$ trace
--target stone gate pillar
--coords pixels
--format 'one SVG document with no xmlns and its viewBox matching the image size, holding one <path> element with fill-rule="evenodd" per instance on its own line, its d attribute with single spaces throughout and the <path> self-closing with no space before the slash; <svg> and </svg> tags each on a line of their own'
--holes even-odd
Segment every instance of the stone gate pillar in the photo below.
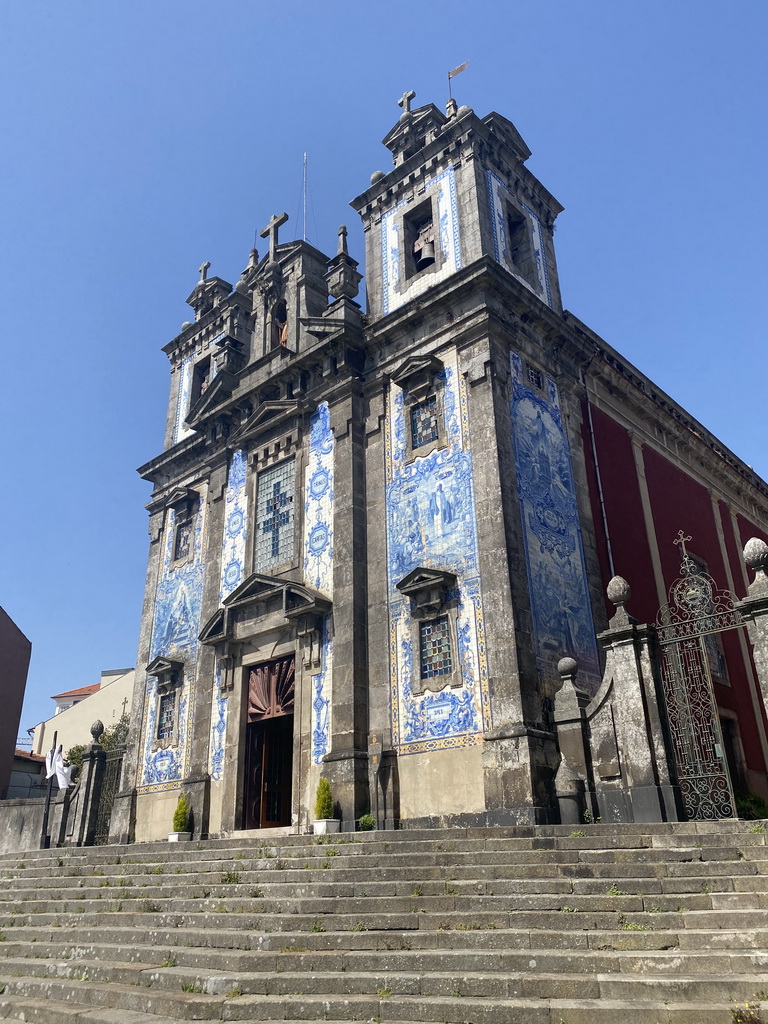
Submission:
<svg viewBox="0 0 768 1024">
<path fill-rule="evenodd" d="M 101 721 L 97 719 L 91 727 L 92 741 L 83 756 L 81 773 L 79 781 L 80 789 L 76 818 L 72 829 L 67 831 L 74 846 L 88 846 L 94 843 L 101 791 L 105 771 L 106 753 L 100 742 L 104 727 Z"/>
<path fill-rule="evenodd" d="M 654 637 L 653 627 L 641 625 L 627 613 L 625 606 L 631 595 L 630 587 L 622 577 L 613 577 L 607 588 L 608 597 L 617 608 L 608 629 L 598 636 L 605 654 L 605 671 L 599 690 L 584 708 L 574 687 L 575 666 L 566 658 L 558 666 L 567 684 L 558 694 L 555 703 L 555 720 L 561 752 L 568 763 L 563 778 L 557 780 L 558 798 L 562 813 L 570 791 L 574 791 L 571 803 L 576 802 L 574 775 L 583 778 L 587 791 L 584 796 L 588 811 L 593 788 L 599 815 L 605 822 L 678 820 L 678 803 L 664 714 L 659 696 L 653 649 Z"/>
<path fill-rule="evenodd" d="M 748 596 L 742 601 L 735 604 L 744 618 L 753 650 L 753 657 L 764 708 L 768 710 L 768 574 L 768 544 L 760 538 L 752 538 L 747 542 L 743 553 L 746 564 L 755 571 L 755 579 L 748 589 Z"/>
</svg>

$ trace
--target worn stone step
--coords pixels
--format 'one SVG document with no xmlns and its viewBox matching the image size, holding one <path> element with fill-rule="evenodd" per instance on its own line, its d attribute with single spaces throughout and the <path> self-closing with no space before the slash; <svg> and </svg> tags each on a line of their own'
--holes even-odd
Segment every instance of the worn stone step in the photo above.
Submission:
<svg viewBox="0 0 768 1024">
<path fill-rule="evenodd" d="M 86 1005 L 69 1002 L 65 1004 L 47 999 L 37 999 L 13 995 L 0 995 L 0 1019 L 5 1019 L 25 1021 L 29 1024 L 96 1024 L 176 1024 L 178 1018 L 122 1009 L 102 1008 L 93 1008 Z"/>
<path fill-rule="evenodd" d="M 631 949 L 618 951 L 610 948 L 597 949 L 587 946 L 577 950 L 519 949 L 452 949 L 397 951 L 377 950 L 375 963 L 377 970 L 388 972 L 491 972 L 598 973 L 649 973 L 722 974 L 767 973 L 768 953 L 751 951 L 712 951 L 690 950 L 671 957 L 666 950 Z M 69 976 L 83 971 L 104 973 L 105 964 L 128 965 L 132 978 L 136 971 L 154 971 L 159 968 L 190 968 L 217 972 L 263 973 L 347 971 L 364 972 L 371 968 L 370 950 L 354 950 L 263 952 L 232 950 L 220 952 L 209 949 L 140 946 L 47 944 L 48 960 L 29 961 L 37 951 L 34 943 L 7 943 L 6 962 L 0 966 L 5 973 L 19 973 L 19 965 L 27 964 L 26 971 L 38 975 L 51 972 Z"/>
<path fill-rule="evenodd" d="M 23 972 L 29 976 L 118 985 L 139 985 L 165 992 L 197 992 L 231 998 L 245 994 L 275 995 L 378 995 L 381 999 L 393 995 L 513 997 L 556 998 L 599 998 L 634 999 L 666 997 L 699 1001 L 713 998 L 713 992 L 725 998 L 741 999 L 746 984 L 758 989 L 768 982 L 768 975 L 751 969 L 748 977 L 730 973 L 718 974 L 713 964 L 712 970 L 688 974 L 680 966 L 673 976 L 652 973 L 659 958 L 644 957 L 632 971 L 550 971 L 541 962 L 525 971 L 514 971 L 508 961 L 495 969 L 469 970 L 456 965 L 449 973 L 430 966 L 415 971 L 401 955 L 402 970 L 349 970 L 346 963 L 330 970 L 246 971 L 218 970 L 107 961 L 84 961 L 61 963 L 6 961 L 0 978 Z"/>
</svg>

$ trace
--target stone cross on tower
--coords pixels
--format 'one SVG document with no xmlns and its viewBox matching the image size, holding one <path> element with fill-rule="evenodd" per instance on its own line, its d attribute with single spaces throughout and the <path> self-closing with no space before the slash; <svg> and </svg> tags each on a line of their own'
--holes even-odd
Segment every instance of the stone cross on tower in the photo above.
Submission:
<svg viewBox="0 0 768 1024">
<path fill-rule="evenodd" d="M 260 232 L 260 237 L 264 238 L 269 237 L 269 258 L 270 262 L 276 262 L 276 250 L 278 243 L 278 230 L 280 226 L 286 222 L 289 218 L 287 212 L 280 215 L 273 215 L 270 219 L 269 223 L 266 228 Z"/>
<path fill-rule="evenodd" d="M 211 265 L 211 263 L 207 261 L 204 261 L 199 268 L 200 276 L 201 274 L 199 283 L 205 282 L 207 278 L 207 272 Z"/>
<path fill-rule="evenodd" d="M 398 105 L 403 108 L 403 113 L 401 117 L 410 112 L 410 105 L 412 100 L 417 96 L 414 90 L 407 90 L 398 101 Z"/>
</svg>

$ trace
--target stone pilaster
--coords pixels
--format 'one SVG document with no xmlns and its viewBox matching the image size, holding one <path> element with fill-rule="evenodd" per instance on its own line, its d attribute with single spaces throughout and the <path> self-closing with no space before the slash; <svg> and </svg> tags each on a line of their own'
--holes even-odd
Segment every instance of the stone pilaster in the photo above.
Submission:
<svg viewBox="0 0 768 1024">
<path fill-rule="evenodd" d="M 462 358 L 469 387 L 469 406 L 480 572 L 488 658 L 492 724 L 483 739 L 483 780 L 487 823 L 540 823 L 552 820 L 551 782 L 556 763 L 555 739 L 542 724 L 542 703 L 537 680 L 527 571 L 523 549 L 508 396 L 505 385 L 509 360 L 505 343 L 478 343 Z"/>
<path fill-rule="evenodd" d="M 349 392 L 331 406 L 331 422 L 335 442 L 334 507 L 334 569 L 333 598 L 334 633 L 331 733 L 330 751 L 324 758 L 323 775 L 329 779 L 335 804 L 341 809 L 342 830 L 354 830 L 356 819 L 369 809 L 367 740 L 368 729 L 366 609 L 367 600 L 366 541 L 366 499 L 364 449 L 364 398 L 354 383 Z"/>
<path fill-rule="evenodd" d="M 748 589 L 748 597 L 735 605 L 745 620 L 753 651 L 753 658 L 764 709 L 768 707 L 768 576 L 765 572 L 768 568 L 768 544 L 758 538 L 752 538 L 746 544 L 744 550 L 744 559 L 747 565 L 755 571 L 755 579 Z"/>
<path fill-rule="evenodd" d="M 157 583 L 162 564 L 165 508 L 151 512 L 149 523 L 150 547 L 141 620 L 141 626 L 136 665 L 136 669 L 125 755 L 123 761 L 119 791 L 114 800 L 110 825 L 110 842 L 126 843 L 134 839 L 136 804 L 136 791 L 143 753 L 142 744 L 146 698 L 146 667 L 150 659 L 151 640 L 154 621 L 154 611 Z"/>
<path fill-rule="evenodd" d="M 195 839 L 205 837 L 209 830 L 210 783 L 209 765 L 213 692 L 216 667 L 214 649 L 202 644 L 198 649 L 195 670 L 194 705 L 190 713 L 189 728 L 191 732 L 190 755 L 183 787 L 190 802 Z M 228 465 L 226 449 L 219 454 L 219 458 L 208 479 L 205 545 L 203 556 L 206 569 L 204 579 L 200 626 L 207 621 L 219 606 L 220 569 Z"/>
</svg>

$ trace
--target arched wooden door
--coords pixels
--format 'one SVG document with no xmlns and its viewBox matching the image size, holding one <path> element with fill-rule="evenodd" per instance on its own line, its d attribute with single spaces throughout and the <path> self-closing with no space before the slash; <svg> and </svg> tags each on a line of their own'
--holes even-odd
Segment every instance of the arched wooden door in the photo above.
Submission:
<svg viewBox="0 0 768 1024">
<path fill-rule="evenodd" d="M 291 655 L 255 667 L 249 671 L 246 737 L 246 771 L 243 827 L 248 828 L 267 828 L 289 825 L 291 820 L 294 700 L 295 690 L 295 658 Z"/>
</svg>

